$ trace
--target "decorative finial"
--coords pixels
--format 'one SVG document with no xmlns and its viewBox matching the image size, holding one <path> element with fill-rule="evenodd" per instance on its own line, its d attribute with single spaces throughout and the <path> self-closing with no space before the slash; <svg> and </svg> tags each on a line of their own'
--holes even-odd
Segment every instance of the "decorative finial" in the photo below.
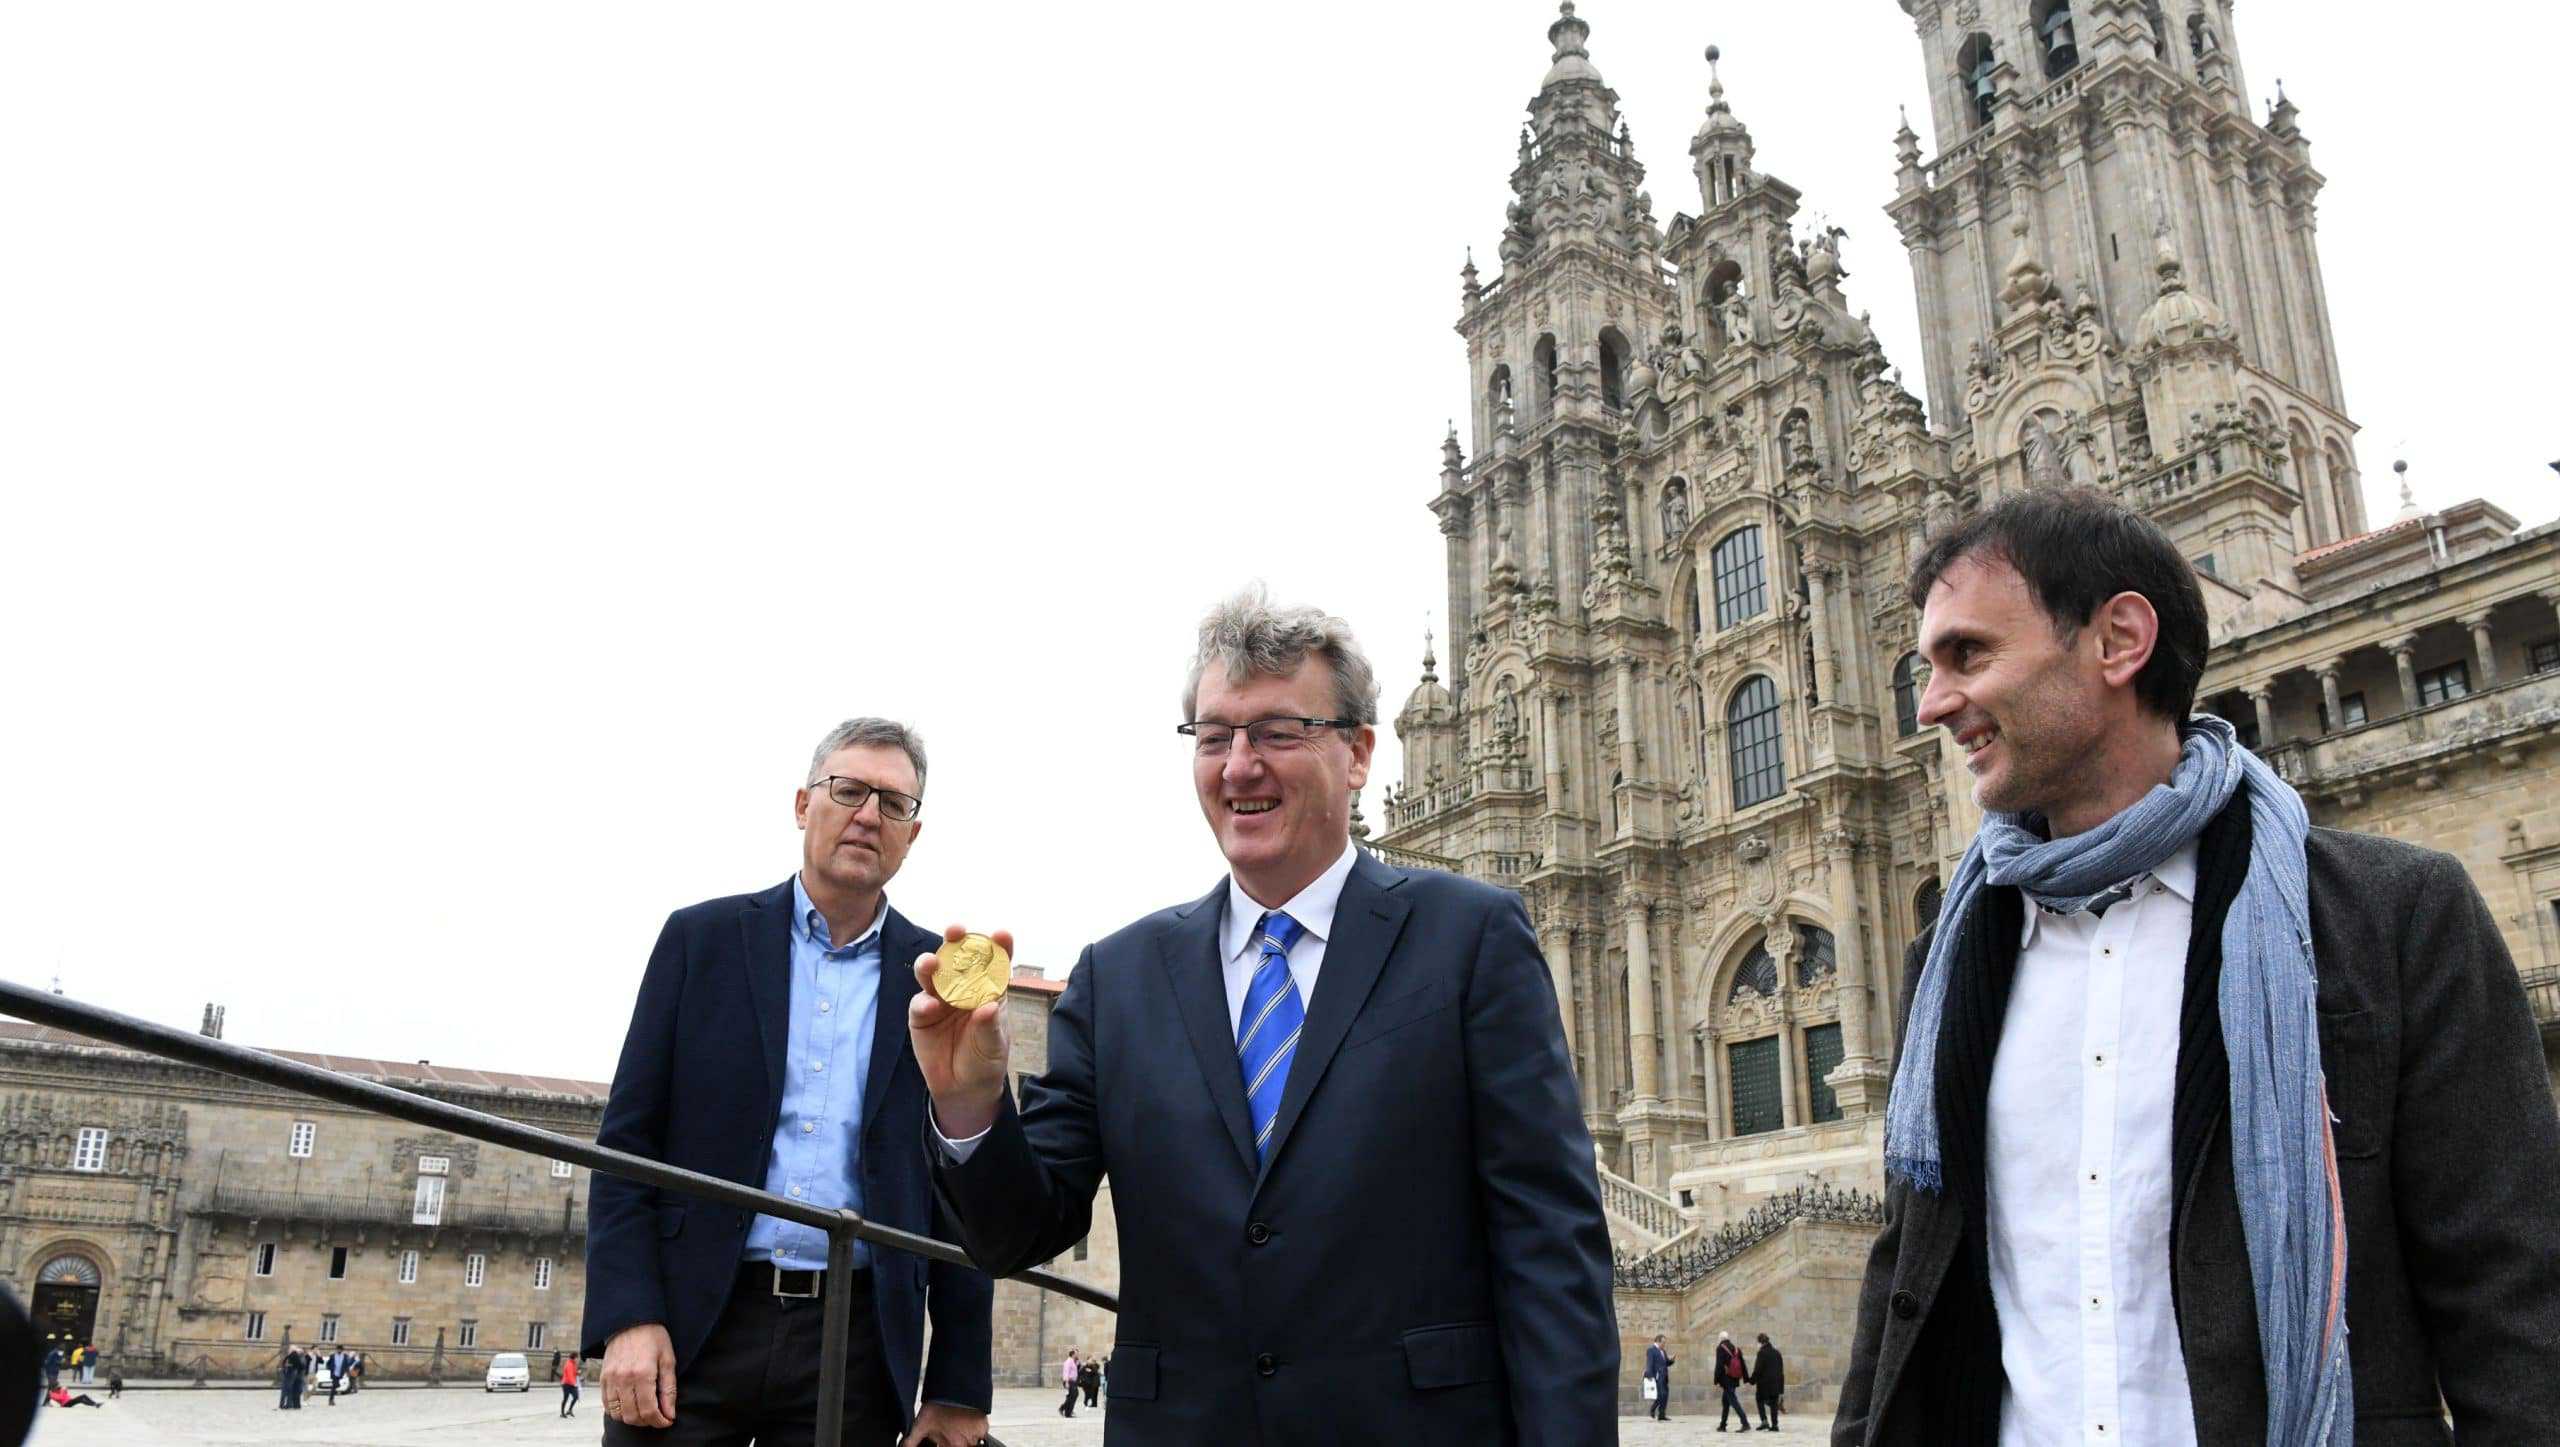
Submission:
<svg viewBox="0 0 2560 1447">
<path fill-rule="evenodd" d="M 2423 516 L 2423 512 L 2415 501 L 2412 487 L 2408 479 L 2408 464 L 2406 460 L 2394 460 L 2393 469 L 2399 480 L 2400 506 L 2398 512 L 2398 520 L 2405 521 Z"/>
<path fill-rule="evenodd" d="M 1434 649 L 1434 637 L 1431 629 L 1426 627 L 1424 652 L 1422 662 L 1422 681 L 1426 684 L 1437 683 L 1436 660 Z"/>
<path fill-rule="evenodd" d="M 1721 84 L 1718 66 L 1721 56 L 1720 47 L 1711 43 L 1705 50 L 1705 57 L 1710 67 L 1711 76 L 1710 97 L 1715 107 L 1721 108 L 1725 92 Z"/>
</svg>

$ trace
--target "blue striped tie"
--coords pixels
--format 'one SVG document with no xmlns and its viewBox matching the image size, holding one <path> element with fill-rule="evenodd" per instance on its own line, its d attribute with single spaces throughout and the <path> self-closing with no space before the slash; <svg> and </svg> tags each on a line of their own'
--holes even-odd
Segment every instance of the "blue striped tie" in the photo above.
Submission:
<svg viewBox="0 0 2560 1447">
<path fill-rule="evenodd" d="M 1258 1159 L 1266 1155 L 1304 1018 L 1304 1008 L 1287 962 L 1287 951 L 1303 933 L 1303 927 L 1283 912 L 1266 913 L 1258 929 L 1259 962 L 1247 988 L 1239 1022 L 1237 1047 L 1254 1130 Z"/>
</svg>

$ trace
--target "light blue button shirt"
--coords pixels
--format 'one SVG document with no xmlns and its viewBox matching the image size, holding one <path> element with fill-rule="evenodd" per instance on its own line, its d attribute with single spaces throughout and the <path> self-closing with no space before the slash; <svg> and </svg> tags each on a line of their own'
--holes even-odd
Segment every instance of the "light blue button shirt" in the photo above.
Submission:
<svg viewBox="0 0 2560 1447">
<path fill-rule="evenodd" d="M 873 1050 L 882 963 L 881 929 L 887 913 L 885 897 L 865 933 L 847 945 L 832 945 L 828 924 L 795 874 L 790 945 L 791 993 L 781 1107 L 764 1184 L 766 1190 L 828 1209 L 863 1210 L 859 1135 L 864 1091 Z M 797 1270 L 826 1268 L 828 1238 L 816 1228 L 758 1215 L 749 1229 L 743 1258 Z M 853 1259 L 857 1267 L 868 1264 L 867 1246 L 856 1242 Z"/>
</svg>

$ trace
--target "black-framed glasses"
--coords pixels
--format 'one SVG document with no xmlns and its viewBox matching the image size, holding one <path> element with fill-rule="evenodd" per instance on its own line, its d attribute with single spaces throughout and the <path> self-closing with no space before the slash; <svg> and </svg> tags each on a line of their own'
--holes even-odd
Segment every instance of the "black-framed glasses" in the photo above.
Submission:
<svg viewBox="0 0 2560 1447">
<path fill-rule="evenodd" d="M 1308 745 L 1323 729 L 1350 729 L 1362 727 L 1358 720 L 1277 716 L 1251 721 L 1242 725 L 1197 721 L 1177 725 L 1177 732 L 1193 738 L 1197 754 L 1204 757 L 1223 757 L 1231 751 L 1236 734 L 1242 732 L 1257 753 L 1282 753 Z"/>
<path fill-rule="evenodd" d="M 809 787 L 824 789 L 835 802 L 856 813 L 876 795 L 879 801 L 881 817 L 896 822 L 912 822 L 920 815 L 922 800 L 899 791 L 877 788 L 861 780 L 840 776 L 829 776 L 812 782 Z"/>
</svg>

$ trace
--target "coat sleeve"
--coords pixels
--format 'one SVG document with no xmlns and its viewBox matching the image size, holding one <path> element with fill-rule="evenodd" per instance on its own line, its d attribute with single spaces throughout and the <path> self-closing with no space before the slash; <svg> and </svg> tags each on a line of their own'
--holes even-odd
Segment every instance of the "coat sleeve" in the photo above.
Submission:
<svg viewBox="0 0 2560 1447">
<path fill-rule="evenodd" d="M 666 1322 L 667 1314 L 657 1256 L 654 1188 L 600 1171 L 591 1178 L 588 1209 L 587 1286 L 581 1334 L 581 1354 L 600 1358 L 612 1335 L 632 1326 Z M 673 1046 L 686 968 L 686 952 L 680 920 L 672 915 L 663 927 L 643 975 L 597 1137 L 599 1145 L 652 1159 L 662 1159 Z"/>
<path fill-rule="evenodd" d="M 1583 1121 L 1553 983 L 1520 900 L 1507 894 L 1488 914 L 1462 1005 L 1474 1154 L 1493 1271 L 1496 1322 L 1522 1447 L 1591 1442 L 1616 1421 L 1620 1349 L 1611 1293 L 1611 1258 L 1592 1145 Z"/>
<path fill-rule="evenodd" d="M 1095 977 L 1092 948 L 1085 949 L 1048 1021 L 1048 1070 L 1023 1084 L 1019 1111 L 1009 1092 L 1000 1098 L 997 1120 L 965 1162 L 953 1162 L 928 1131 L 924 1145 L 936 1190 L 972 1259 L 991 1276 L 1010 1276 L 1055 1258 L 1088 1234 L 1093 1199 L 1104 1170 L 1095 1092 L 1093 1033 Z"/>
<path fill-rule="evenodd" d="M 1849 1363 L 1842 1382 L 1831 1435 L 1833 1447 L 1862 1447 L 1884 1405 L 1872 1397 L 1889 1300 L 1899 1263 L 1906 1188 L 1888 1180 L 1885 1196 L 1885 1224 L 1872 1246 L 1862 1282 L 1850 1344 Z M 1897 1075 L 1902 1052 L 1907 1047 L 1909 1014 L 1932 932 L 1924 930 L 1906 950 L 1901 973 L 1903 982 L 1896 1015 L 1895 1054 L 1888 1080 Z"/>
<path fill-rule="evenodd" d="M 2560 1219 L 2560 1134 L 2540 1041 L 2514 965 L 2485 903 L 2457 860 L 2435 855 L 2405 929 L 2400 961 L 2402 998 L 2401 1055 L 2393 1140 L 2393 1189 L 2410 1284 L 2424 1317 L 2442 1392 L 2462 1442 L 2521 1442 L 2546 1439 L 2560 1415 Z"/>
<path fill-rule="evenodd" d="M 931 1323 L 931 1336 L 922 1384 L 922 1399 L 983 1413 L 992 1410 L 991 1321 L 993 1282 L 984 1272 L 935 1260 L 929 1265 L 927 1302 Z M 936 1239 L 957 1240 L 958 1234 L 945 1209 L 936 1201 Z"/>
</svg>

